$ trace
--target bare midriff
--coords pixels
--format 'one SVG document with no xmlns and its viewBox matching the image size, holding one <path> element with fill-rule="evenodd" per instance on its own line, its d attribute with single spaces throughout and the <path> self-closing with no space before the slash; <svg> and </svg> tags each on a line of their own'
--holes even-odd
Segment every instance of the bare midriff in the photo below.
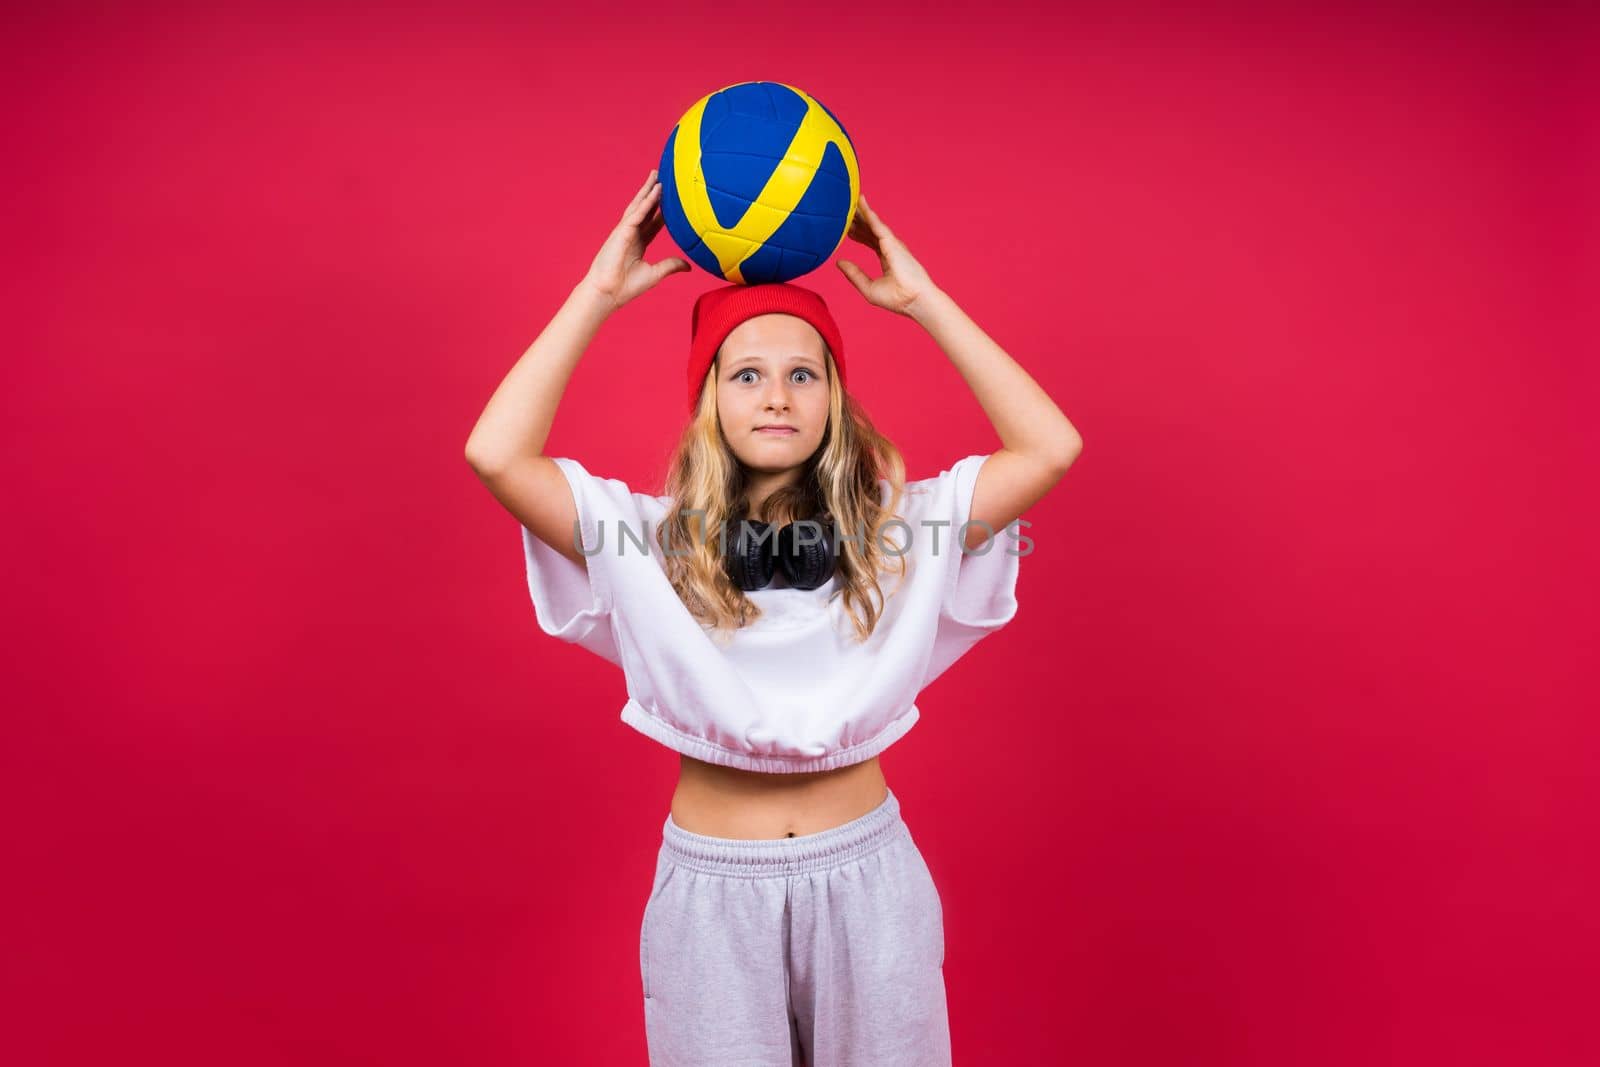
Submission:
<svg viewBox="0 0 1600 1067">
<path fill-rule="evenodd" d="M 877 757 L 832 770 L 803 773 L 760 773 L 708 763 L 680 754 L 680 776 L 671 801 L 671 818 L 676 825 L 689 832 L 732 839 L 774 839 L 816 833 L 856 819 L 878 807 L 887 798 L 887 784 Z"/>
</svg>

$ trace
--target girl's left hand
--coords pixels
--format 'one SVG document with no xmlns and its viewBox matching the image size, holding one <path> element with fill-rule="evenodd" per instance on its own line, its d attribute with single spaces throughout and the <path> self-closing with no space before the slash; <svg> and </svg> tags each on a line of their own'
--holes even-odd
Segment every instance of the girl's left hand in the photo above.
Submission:
<svg viewBox="0 0 1600 1067">
<path fill-rule="evenodd" d="M 883 274 L 875 279 L 871 278 L 855 263 L 842 259 L 837 261 L 839 268 L 869 303 L 901 315 L 909 315 L 915 301 L 937 289 L 928 274 L 861 196 L 858 200 L 858 208 L 847 236 L 868 247 L 878 255 Z"/>
</svg>

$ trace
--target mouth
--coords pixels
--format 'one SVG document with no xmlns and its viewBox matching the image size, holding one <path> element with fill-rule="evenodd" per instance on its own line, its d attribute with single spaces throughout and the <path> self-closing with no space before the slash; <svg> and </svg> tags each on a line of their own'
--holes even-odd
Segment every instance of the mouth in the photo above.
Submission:
<svg viewBox="0 0 1600 1067">
<path fill-rule="evenodd" d="M 769 424 L 771 425 L 759 426 L 755 429 L 757 433 L 768 434 L 782 436 L 795 435 L 798 431 L 795 427 L 779 424 Z"/>
</svg>

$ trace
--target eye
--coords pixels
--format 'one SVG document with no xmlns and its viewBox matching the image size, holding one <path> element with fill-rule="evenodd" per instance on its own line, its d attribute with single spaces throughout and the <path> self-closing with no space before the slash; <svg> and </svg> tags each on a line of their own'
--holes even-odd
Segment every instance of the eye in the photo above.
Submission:
<svg viewBox="0 0 1600 1067">
<path fill-rule="evenodd" d="M 753 369 L 746 369 L 735 373 L 735 381 L 744 381 L 746 375 L 752 375 L 756 373 Z"/>
<path fill-rule="evenodd" d="M 803 368 L 799 368 L 793 373 L 804 375 L 806 381 L 813 380 L 815 377 L 809 369 Z"/>
</svg>

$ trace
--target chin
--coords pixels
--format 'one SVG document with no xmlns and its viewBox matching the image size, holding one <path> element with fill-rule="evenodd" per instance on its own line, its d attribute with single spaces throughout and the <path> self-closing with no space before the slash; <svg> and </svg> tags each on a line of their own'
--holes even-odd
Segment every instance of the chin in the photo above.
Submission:
<svg viewBox="0 0 1600 1067">
<path fill-rule="evenodd" d="M 746 467 L 766 473 L 778 473 L 801 466 L 815 450 L 816 446 L 790 441 L 785 447 L 752 449 L 753 454 L 739 457 Z"/>
<path fill-rule="evenodd" d="M 797 451 L 790 453 L 775 453 L 771 452 L 749 457 L 745 462 L 745 466 L 767 473 L 776 473 L 798 466 L 803 460 L 804 456 Z"/>
</svg>

